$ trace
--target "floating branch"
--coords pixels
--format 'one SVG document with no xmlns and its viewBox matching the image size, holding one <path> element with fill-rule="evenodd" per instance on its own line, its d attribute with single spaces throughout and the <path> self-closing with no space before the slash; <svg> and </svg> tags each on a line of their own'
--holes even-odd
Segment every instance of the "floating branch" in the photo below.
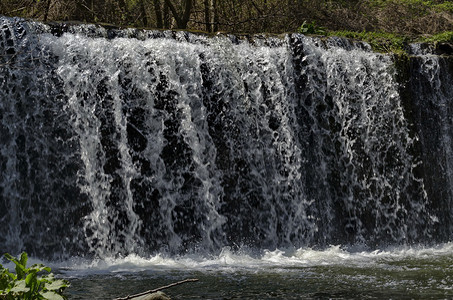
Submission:
<svg viewBox="0 0 453 300">
<path fill-rule="evenodd" d="M 188 279 L 181 281 L 164 286 L 151 290 L 137 294 L 133 295 L 130 295 L 123 298 L 117 298 L 113 300 L 127 300 L 154 293 L 165 289 L 179 285 L 185 283 L 189 282 L 193 282 L 200 281 L 197 279 Z"/>
</svg>

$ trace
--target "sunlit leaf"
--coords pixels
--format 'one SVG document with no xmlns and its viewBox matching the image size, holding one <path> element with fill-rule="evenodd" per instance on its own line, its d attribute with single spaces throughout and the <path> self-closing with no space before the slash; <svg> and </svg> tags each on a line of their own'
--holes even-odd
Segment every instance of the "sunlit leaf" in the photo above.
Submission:
<svg viewBox="0 0 453 300">
<path fill-rule="evenodd" d="M 25 280 L 20 280 L 16 282 L 14 286 L 10 291 L 10 292 L 17 293 L 25 293 L 29 291 L 31 289 L 27 287 L 26 284 Z"/>
<path fill-rule="evenodd" d="M 48 291 L 40 294 L 45 298 L 43 299 L 54 300 L 64 300 L 64 298 L 60 295 L 52 291 Z"/>
<path fill-rule="evenodd" d="M 20 260 L 21 265 L 25 267 L 27 263 L 28 259 L 28 257 L 27 253 L 23 252 L 21 255 Z"/>
<path fill-rule="evenodd" d="M 66 298 L 60 294 L 63 289 L 69 286 L 69 283 L 65 280 L 55 279 L 54 274 L 51 273 L 51 268 L 47 267 L 42 264 L 35 264 L 27 269 L 26 264 L 28 260 L 28 254 L 22 253 L 19 260 L 8 253 L 4 255 L 7 259 L 13 262 L 17 266 L 15 268 L 17 275 L 0 265 L 0 299 L 21 299 L 25 300 L 50 299 L 56 299 L 61 300 Z M 38 276 L 42 271 L 46 271 L 43 276 Z M 4 298 L 7 294 L 13 298 Z"/>
<path fill-rule="evenodd" d="M 45 285 L 45 289 L 52 291 L 61 289 L 62 288 L 68 287 L 70 285 L 64 280 L 55 280 Z"/>
<path fill-rule="evenodd" d="M 51 272 L 51 268 L 49 267 L 47 267 L 42 264 L 35 264 L 31 266 L 29 270 L 34 270 L 38 272 L 44 271 Z"/>
</svg>

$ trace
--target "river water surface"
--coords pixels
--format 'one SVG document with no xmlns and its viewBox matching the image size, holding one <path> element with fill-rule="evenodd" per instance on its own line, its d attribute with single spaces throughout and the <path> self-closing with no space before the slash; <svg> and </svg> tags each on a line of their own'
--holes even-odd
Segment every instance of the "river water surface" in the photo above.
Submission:
<svg viewBox="0 0 453 300">
<path fill-rule="evenodd" d="M 134 255 L 118 259 L 109 259 L 89 262 L 75 259 L 55 266 L 60 274 L 71 282 L 71 286 L 66 292 L 70 299 L 112 299 L 138 293 L 190 278 L 197 278 L 199 282 L 189 282 L 164 290 L 173 299 L 451 299 L 453 295 L 453 244 L 448 243 L 434 247 L 393 248 L 382 251 L 367 251 L 345 250 L 336 246 L 321 251 L 309 249 L 300 249 L 293 251 L 265 251 L 259 254 L 248 251 L 234 252 L 226 248 L 216 257 L 207 258 L 196 255 L 188 255 L 177 258 L 171 258 L 160 255 L 147 258 L 142 258 Z"/>
</svg>

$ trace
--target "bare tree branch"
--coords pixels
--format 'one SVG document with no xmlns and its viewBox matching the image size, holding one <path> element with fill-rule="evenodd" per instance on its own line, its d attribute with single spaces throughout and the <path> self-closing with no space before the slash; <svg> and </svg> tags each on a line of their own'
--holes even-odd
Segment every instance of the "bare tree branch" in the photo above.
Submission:
<svg viewBox="0 0 453 300">
<path fill-rule="evenodd" d="M 149 294 L 153 293 L 172 287 L 185 283 L 189 282 L 193 282 L 200 281 L 197 279 L 188 279 L 174 283 L 161 287 L 151 290 L 141 293 L 133 295 L 130 295 L 123 298 L 117 298 L 113 300 L 127 300 L 135 298 Z"/>
<path fill-rule="evenodd" d="M 9 15 L 16 12 L 26 9 L 28 7 L 22 7 L 8 12 L 5 14 Z"/>
</svg>

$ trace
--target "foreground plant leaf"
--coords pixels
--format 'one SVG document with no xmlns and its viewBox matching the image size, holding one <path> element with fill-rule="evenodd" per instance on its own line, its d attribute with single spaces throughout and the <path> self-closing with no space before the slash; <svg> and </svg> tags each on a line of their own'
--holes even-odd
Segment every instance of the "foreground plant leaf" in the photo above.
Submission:
<svg viewBox="0 0 453 300">
<path fill-rule="evenodd" d="M 26 253 L 22 253 L 19 259 L 9 254 L 4 254 L 5 257 L 16 265 L 16 274 L 12 273 L 7 269 L 0 265 L 0 299 L 28 299 L 32 300 L 39 299 L 51 299 L 62 300 L 67 299 L 62 293 L 65 287 L 69 287 L 69 283 L 65 280 L 55 278 L 51 272 L 51 268 L 47 267 L 42 264 L 34 264 L 29 268 L 25 267 L 28 260 L 28 256 Z M 49 273 L 39 277 L 41 272 L 46 272 Z"/>
<path fill-rule="evenodd" d="M 64 298 L 60 295 L 53 291 L 47 291 L 40 294 L 45 298 L 43 299 L 54 300 L 62 300 L 66 299 Z"/>
<path fill-rule="evenodd" d="M 19 280 L 21 281 L 17 281 L 14 286 L 9 292 L 16 293 L 25 293 L 31 290 L 29 289 L 31 288 L 27 287 L 25 280 Z"/>
</svg>

